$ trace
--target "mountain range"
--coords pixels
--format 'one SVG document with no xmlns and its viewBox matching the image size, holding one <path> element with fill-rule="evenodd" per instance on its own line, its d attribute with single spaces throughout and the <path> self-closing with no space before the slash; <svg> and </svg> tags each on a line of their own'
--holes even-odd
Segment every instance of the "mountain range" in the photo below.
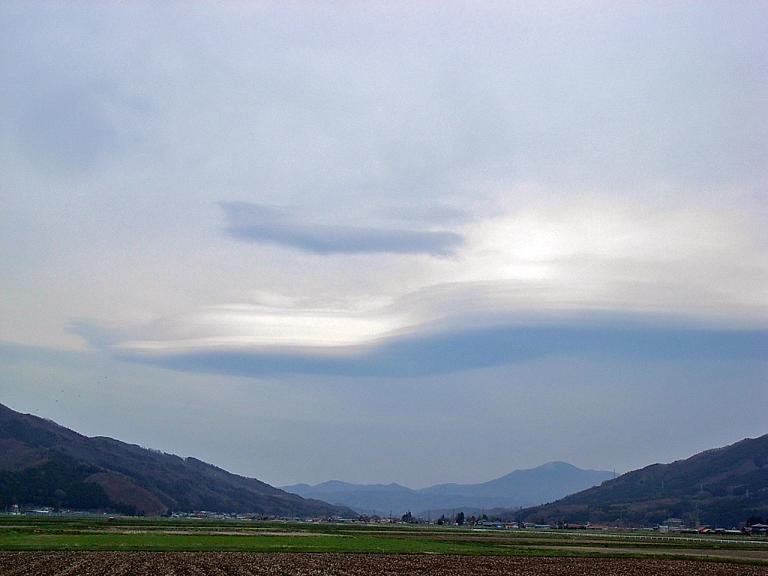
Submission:
<svg viewBox="0 0 768 576">
<path fill-rule="evenodd" d="M 570 495 L 555 502 L 508 515 L 531 522 L 544 523 L 566 522 L 645 526 L 663 523 L 669 517 L 680 518 L 690 527 L 704 524 L 723 527 L 736 526 L 751 518 L 768 519 L 768 434 L 754 439 L 746 439 L 724 447 L 705 451 L 685 459 L 666 464 L 654 464 L 622 475 L 601 485 Z"/>
<path fill-rule="evenodd" d="M 596 470 L 584 470 L 564 462 L 551 462 L 535 468 L 514 471 L 502 477 L 482 483 L 472 484 L 446 483 L 419 489 L 413 489 L 397 484 L 354 484 L 338 481 L 330 481 L 315 485 L 297 484 L 281 487 L 287 491 L 309 498 L 314 498 L 349 507 L 361 513 L 384 515 L 401 515 L 408 511 L 419 516 L 425 517 L 453 510 L 488 510 L 498 508 L 516 508 L 535 505 L 555 500 L 569 494 L 598 484 L 615 476 L 611 472 Z"/>
<path fill-rule="evenodd" d="M 314 516 L 353 515 L 348 509 L 288 493 L 258 480 L 233 474 L 194 458 L 184 458 L 105 437 L 86 437 L 46 419 L 14 411 L 0 403 L 0 510 L 15 504 L 98 510 L 112 510 L 126 513 L 154 515 L 175 511 L 203 511 L 256 513 L 266 515 L 310 517 Z"/>
<path fill-rule="evenodd" d="M 646 526 L 664 523 L 668 517 L 680 518 L 688 525 L 737 526 L 752 517 L 768 521 L 768 435 L 742 441 L 667 464 L 655 464 L 615 477 L 611 472 L 581 469 L 563 462 L 552 462 L 532 469 L 515 471 L 495 480 L 477 484 L 440 484 L 417 490 L 396 484 L 359 485 L 333 481 L 313 486 L 298 484 L 279 489 L 253 478 L 241 477 L 192 457 L 184 458 L 105 437 L 86 437 L 46 419 L 20 413 L 0 404 L 0 511 L 15 504 L 118 512 L 149 515 L 200 510 L 305 517 L 328 516 L 355 516 L 355 512 L 400 515 L 409 510 L 416 516 L 437 516 L 447 511 L 485 511 L 494 516 L 537 523 L 587 523 Z"/>
</svg>

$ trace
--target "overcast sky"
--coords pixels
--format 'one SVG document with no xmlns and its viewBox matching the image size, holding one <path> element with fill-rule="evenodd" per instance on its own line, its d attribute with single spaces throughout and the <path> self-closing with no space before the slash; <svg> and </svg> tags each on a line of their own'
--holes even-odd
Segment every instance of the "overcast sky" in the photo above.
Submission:
<svg viewBox="0 0 768 576">
<path fill-rule="evenodd" d="M 444 481 L 481 481 L 553 460 L 621 472 L 767 432 L 768 380 L 768 5 L 764 2 L 413 2 L 179 3 L 1 2 L 0 25 L 0 403 L 45 416 L 89 435 L 103 435 L 204 460 L 274 484 L 323 481 L 398 482 L 417 487 Z"/>
</svg>

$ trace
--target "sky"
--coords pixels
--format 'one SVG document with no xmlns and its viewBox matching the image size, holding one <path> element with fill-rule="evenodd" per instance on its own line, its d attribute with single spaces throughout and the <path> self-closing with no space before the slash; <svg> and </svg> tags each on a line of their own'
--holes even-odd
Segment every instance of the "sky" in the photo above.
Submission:
<svg viewBox="0 0 768 576">
<path fill-rule="evenodd" d="M 87 435 L 101 435 L 204 460 L 276 485 L 334 479 L 425 486 L 440 482 L 478 482 L 554 460 L 621 472 L 768 433 L 768 7 L 763 1 L 653 2 L 31 2 L 10 0 L 0 7 L 0 403 L 49 418 Z"/>
</svg>

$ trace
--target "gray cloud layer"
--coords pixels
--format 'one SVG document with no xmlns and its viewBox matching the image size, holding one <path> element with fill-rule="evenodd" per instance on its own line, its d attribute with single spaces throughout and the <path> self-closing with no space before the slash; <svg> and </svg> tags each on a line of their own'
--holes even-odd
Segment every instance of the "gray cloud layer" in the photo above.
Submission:
<svg viewBox="0 0 768 576">
<path fill-rule="evenodd" d="M 88 435 L 105 435 L 183 455 L 192 455 L 232 470 L 277 484 L 338 478 L 364 482 L 398 482 L 420 486 L 443 481 L 484 481 L 515 469 L 564 458 L 579 465 L 627 470 L 656 461 L 670 461 L 710 447 L 764 433 L 764 407 L 768 401 L 764 361 L 697 357 L 671 362 L 665 359 L 578 361 L 567 357 L 528 362 L 474 372 L 417 379 L 312 378 L 303 376 L 243 381 L 238 377 L 166 370 L 139 363 L 123 363 L 100 352 L 81 353 L 0 344 L 1 402 L 22 411 L 43 415 Z M 673 432 L 659 422 L 683 422 Z"/>
<path fill-rule="evenodd" d="M 447 231 L 427 231 L 306 223 L 300 221 L 280 210 L 271 207 L 245 202 L 220 202 L 229 223 L 227 230 L 233 237 L 244 241 L 273 243 L 319 254 L 342 253 L 390 253 L 411 254 L 424 253 L 439 256 L 449 255 L 463 243 L 461 235 Z"/>
<path fill-rule="evenodd" d="M 256 377 L 296 374 L 323 376 L 381 377 L 392 378 L 435 376 L 482 368 L 520 363 L 543 358 L 584 358 L 603 360 L 620 358 L 628 361 L 733 358 L 760 360 L 768 353 L 768 330 L 726 330 L 643 322 L 633 318 L 597 315 L 574 321 L 565 319 L 545 325 L 500 325 L 471 329 L 455 329 L 436 333 L 416 332 L 386 339 L 372 345 L 341 347 L 335 349 L 262 347 L 248 349 L 209 349 L 183 352 L 163 351 L 143 352 L 132 351 L 119 356 L 123 358 L 177 370 Z"/>
</svg>

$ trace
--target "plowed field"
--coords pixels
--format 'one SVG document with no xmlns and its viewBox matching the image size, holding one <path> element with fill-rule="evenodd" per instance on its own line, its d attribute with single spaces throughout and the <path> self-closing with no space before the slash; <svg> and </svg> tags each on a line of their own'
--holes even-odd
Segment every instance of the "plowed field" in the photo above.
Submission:
<svg viewBox="0 0 768 576">
<path fill-rule="evenodd" d="M 0 574 L 4 576 L 103 575 L 142 576 L 184 575 L 287 576 L 398 576 L 402 575 L 457 576 L 606 576 L 687 576 L 694 575 L 723 576 L 768 576 L 768 567 L 676 560 L 588 558 L 538 558 L 431 555 L 243 553 L 235 552 L 0 552 Z"/>
</svg>

